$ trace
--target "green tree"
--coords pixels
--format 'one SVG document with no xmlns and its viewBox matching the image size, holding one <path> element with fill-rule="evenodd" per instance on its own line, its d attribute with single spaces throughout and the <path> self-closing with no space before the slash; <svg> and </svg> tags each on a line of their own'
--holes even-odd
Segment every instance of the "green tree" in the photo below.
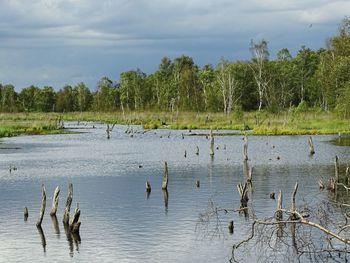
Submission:
<svg viewBox="0 0 350 263">
<path fill-rule="evenodd" d="M 11 84 L 6 84 L 8 85 L 0 86 L 1 110 L 3 112 L 16 112 L 17 110 L 16 102 L 17 98 L 17 94 L 13 85 Z"/>
<path fill-rule="evenodd" d="M 59 112 L 71 112 L 76 110 L 76 106 L 75 99 L 73 91 L 73 88 L 69 85 L 67 85 L 65 86 L 57 92 L 56 99 L 56 111 Z"/>
<path fill-rule="evenodd" d="M 36 105 L 37 101 L 37 97 L 40 91 L 41 90 L 37 87 L 32 85 L 31 86 L 24 88 L 23 88 L 19 94 L 19 102 L 22 110 L 26 111 L 27 112 L 35 111 L 37 110 Z"/>
<path fill-rule="evenodd" d="M 48 112 L 53 111 L 55 110 L 56 94 L 53 88 L 48 86 L 43 87 L 45 88 L 40 89 L 37 95 L 36 100 L 36 110 L 44 112 Z"/>
<path fill-rule="evenodd" d="M 76 100 L 76 109 L 80 111 L 84 111 L 88 110 L 91 106 L 92 100 L 92 95 L 90 91 L 86 85 L 82 82 L 80 82 L 73 88 L 74 96 L 76 97 L 75 102 Z"/>
</svg>

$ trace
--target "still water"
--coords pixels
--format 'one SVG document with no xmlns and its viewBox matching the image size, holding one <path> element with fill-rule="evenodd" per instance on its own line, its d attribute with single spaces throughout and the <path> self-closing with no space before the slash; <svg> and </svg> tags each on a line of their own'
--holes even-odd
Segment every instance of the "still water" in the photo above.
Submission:
<svg viewBox="0 0 350 263">
<path fill-rule="evenodd" d="M 249 220 L 234 212 L 220 215 L 220 220 L 204 225 L 199 223 L 199 215 L 207 211 L 209 201 L 222 208 L 235 209 L 239 208 L 239 196 L 235 185 L 244 181 L 242 154 L 243 144 L 242 136 L 215 136 L 215 155 L 212 160 L 209 155 L 209 140 L 204 136 L 189 136 L 194 133 L 207 133 L 207 131 L 178 131 L 160 130 L 144 131 L 138 126 L 132 126 L 135 132 L 131 138 L 126 126 L 114 126 L 110 140 L 106 139 L 105 125 L 93 123 L 70 123 L 66 126 L 81 133 L 74 134 L 39 136 L 22 136 L 2 139 L 0 143 L 0 262 L 229 262 L 232 244 L 247 236 L 250 228 Z M 317 183 L 320 177 L 327 179 L 334 172 L 333 163 L 334 156 L 338 155 L 342 164 L 350 163 L 350 147 L 342 147 L 328 143 L 336 136 L 313 136 L 316 153 L 312 158 L 308 154 L 307 136 L 250 136 L 249 141 L 249 165 L 254 167 L 253 181 L 254 189 L 248 204 L 253 205 L 256 215 L 260 217 L 272 216 L 276 207 L 276 201 L 269 198 L 269 193 L 283 190 L 286 204 L 297 180 L 299 184 L 297 202 L 327 199 L 327 193 L 319 191 Z M 80 241 L 67 237 L 62 224 L 62 215 L 69 181 L 74 185 L 73 208 L 79 203 L 81 218 Z M 43 234 L 39 233 L 35 225 L 41 203 L 41 184 L 45 184 L 48 197 L 46 214 L 42 223 Z M 57 226 L 50 218 L 51 195 L 57 185 L 61 188 Z M 167 198 L 161 189 L 164 161 L 168 161 L 169 181 Z M 235 220 L 235 230 L 233 235 L 228 233 L 227 225 L 229 220 Z M 145 192 L 145 181 L 151 182 L 152 190 L 148 199 Z M 28 206 L 29 216 L 27 223 L 23 219 L 23 207 Z M 246 262 L 255 262 L 259 255 L 249 255 Z M 196 180 L 200 180 L 200 188 L 196 187 Z M 9 171 L 10 166 L 18 169 Z M 200 148 L 196 156 L 196 146 Z"/>
</svg>

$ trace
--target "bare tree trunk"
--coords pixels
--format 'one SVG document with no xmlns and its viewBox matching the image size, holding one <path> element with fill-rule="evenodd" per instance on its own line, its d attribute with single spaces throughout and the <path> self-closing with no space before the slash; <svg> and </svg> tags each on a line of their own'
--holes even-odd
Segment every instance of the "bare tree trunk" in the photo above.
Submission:
<svg viewBox="0 0 350 263">
<path fill-rule="evenodd" d="M 46 203 L 46 192 L 45 187 L 46 186 L 42 185 L 42 198 L 40 211 L 38 219 L 36 225 L 38 227 L 40 227 L 45 213 Z"/>
<path fill-rule="evenodd" d="M 60 190 L 58 186 L 57 186 L 54 191 L 52 199 L 52 206 L 50 214 L 51 216 L 55 216 L 57 211 L 59 198 L 58 197 L 58 196 L 60 192 Z"/>
<path fill-rule="evenodd" d="M 77 206 L 74 212 L 71 223 L 69 227 L 70 232 L 74 234 L 75 233 L 79 233 L 79 229 L 80 229 L 81 222 L 79 222 L 80 213 L 79 204 L 77 204 Z"/>
<path fill-rule="evenodd" d="M 291 202 L 291 209 L 292 213 L 291 216 L 291 220 L 295 220 L 299 219 L 298 215 L 295 213 L 296 209 L 295 200 L 295 196 L 297 192 L 298 187 L 298 183 L 296 182 L 294 189 L 293 193 L 292 191 Z"/>
<path fill-rule="evenodd" d="M 68 196 L 66 202 L 66 204 L 63 217 L 63 223 L 67 225 L 69 225 L 69 215 L 72 202 L 73 198 L 73 187 L 72 183 L 70 183 L 68 189 Z"/>
<path fill-rule="evenodd" d="M 162 184 L 162 190 L 167 190 L 168 182 L 168 169 L 167 162 L 165 162 L 164 174 Z"/>
<path fill-rule="evenodd" d="M 309 147 L 309 151 L 310 155 L 316 154 L 315 153 L 313 141 L 311 136 L 310 135 L 308 142 Z"/>
<path fill-rule="evenodd" d="M 283 219 L 282 204 L 282 200 L 283 196 L 282 195 L 282 191 L 280 190 L 279 192 L 277 204 L 277 210 L 275 215 L 276 215 L 275 217 L 277 221 L 281 221 Z"/>
</svg>

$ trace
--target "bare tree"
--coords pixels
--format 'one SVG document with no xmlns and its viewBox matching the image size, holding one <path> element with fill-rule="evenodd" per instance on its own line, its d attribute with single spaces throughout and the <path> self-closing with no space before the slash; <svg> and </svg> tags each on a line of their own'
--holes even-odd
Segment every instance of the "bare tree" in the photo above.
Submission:
<svg viewBox="0 0 350 263">
<path fill-rule="evenodd" d="M 233 107 L 234 103 L 236 103 L 241 96 L 238 94 L 238 90 L 234 76 L 233 72 L 231 72 L 230 68 L 230 64 L 227 60 L 221 59 L 221 60 L 218 66 L 218 71 L 217 80 L 219 85 L 223 100 L 223 107 L 224 113 L 229 114 L 230 114 L 231 111 Z"/>
<path fill-rule="evenodd" d="M 253 72 L 254 78 L 258 89 L 259 99 L 259 105 L 258 110 L 260 111 L 262 107 L 264 97 L 268 83 L 265 76 L 264 75 L 265 67 L 265 63 L 268 59 L 269 55 L 267 44 L 269 43 L 265 40 L 263 39 L 260 41 L 256 42 L 253 40 L 251 40 L 250 47 L 250 51 L 252 54 L 252 59 L 250 63 L 248 64 L 252 70 Z"/>
</svg>

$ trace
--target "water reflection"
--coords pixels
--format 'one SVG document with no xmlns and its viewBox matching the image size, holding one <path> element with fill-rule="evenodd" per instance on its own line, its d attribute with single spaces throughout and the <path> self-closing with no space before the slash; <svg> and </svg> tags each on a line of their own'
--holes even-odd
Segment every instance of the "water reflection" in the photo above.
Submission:
<svg viewBox="0 0 350 263">
<path fill-rule="evenodd" d="M 67 224 L 62 224 L 64 225 L 65 235 L 66 233 L 66 238 L 68 242 L 69 250 L 69 254 L 72 258 L 74 255 L 74 245 L 76 250 L 78 253 L 79 251 L 79 246 L 81 243 L 81 239 L 79 233 L 76 233 L 72 234 L 69 228 L 69 225 Z"/>
<path fill-rule="evenodd" d="M 38 231 L 40 236 L 41 242 L 43 249 L 44 254 L 46 254 L 46 239 L 44 233 L 44 232 L 41 226 L 37 226 Z"/>
<path fill-rule="evenodd" d="M 163 193 L 163 197 L 165 209 L 165 213 L 167 214 L 168 210 L 168 201 L 169 195 L 167 189 L 163 189 L 162 191 Z"/>
<path fill-rule="evenodd" d="M 51 215 L 51 219 L 54 229 L 55 233 L 58 239 L 59 237 L 60 239 L 60 231 L 58 221 L 56 216 L 54 214 L 52 217 Z"/>
<path fill-rule="evenodd" d="M 147 191 L 146 192 L 146 199 L 149 199 L 151 192 L 151 190 Z"/>
</svg>

